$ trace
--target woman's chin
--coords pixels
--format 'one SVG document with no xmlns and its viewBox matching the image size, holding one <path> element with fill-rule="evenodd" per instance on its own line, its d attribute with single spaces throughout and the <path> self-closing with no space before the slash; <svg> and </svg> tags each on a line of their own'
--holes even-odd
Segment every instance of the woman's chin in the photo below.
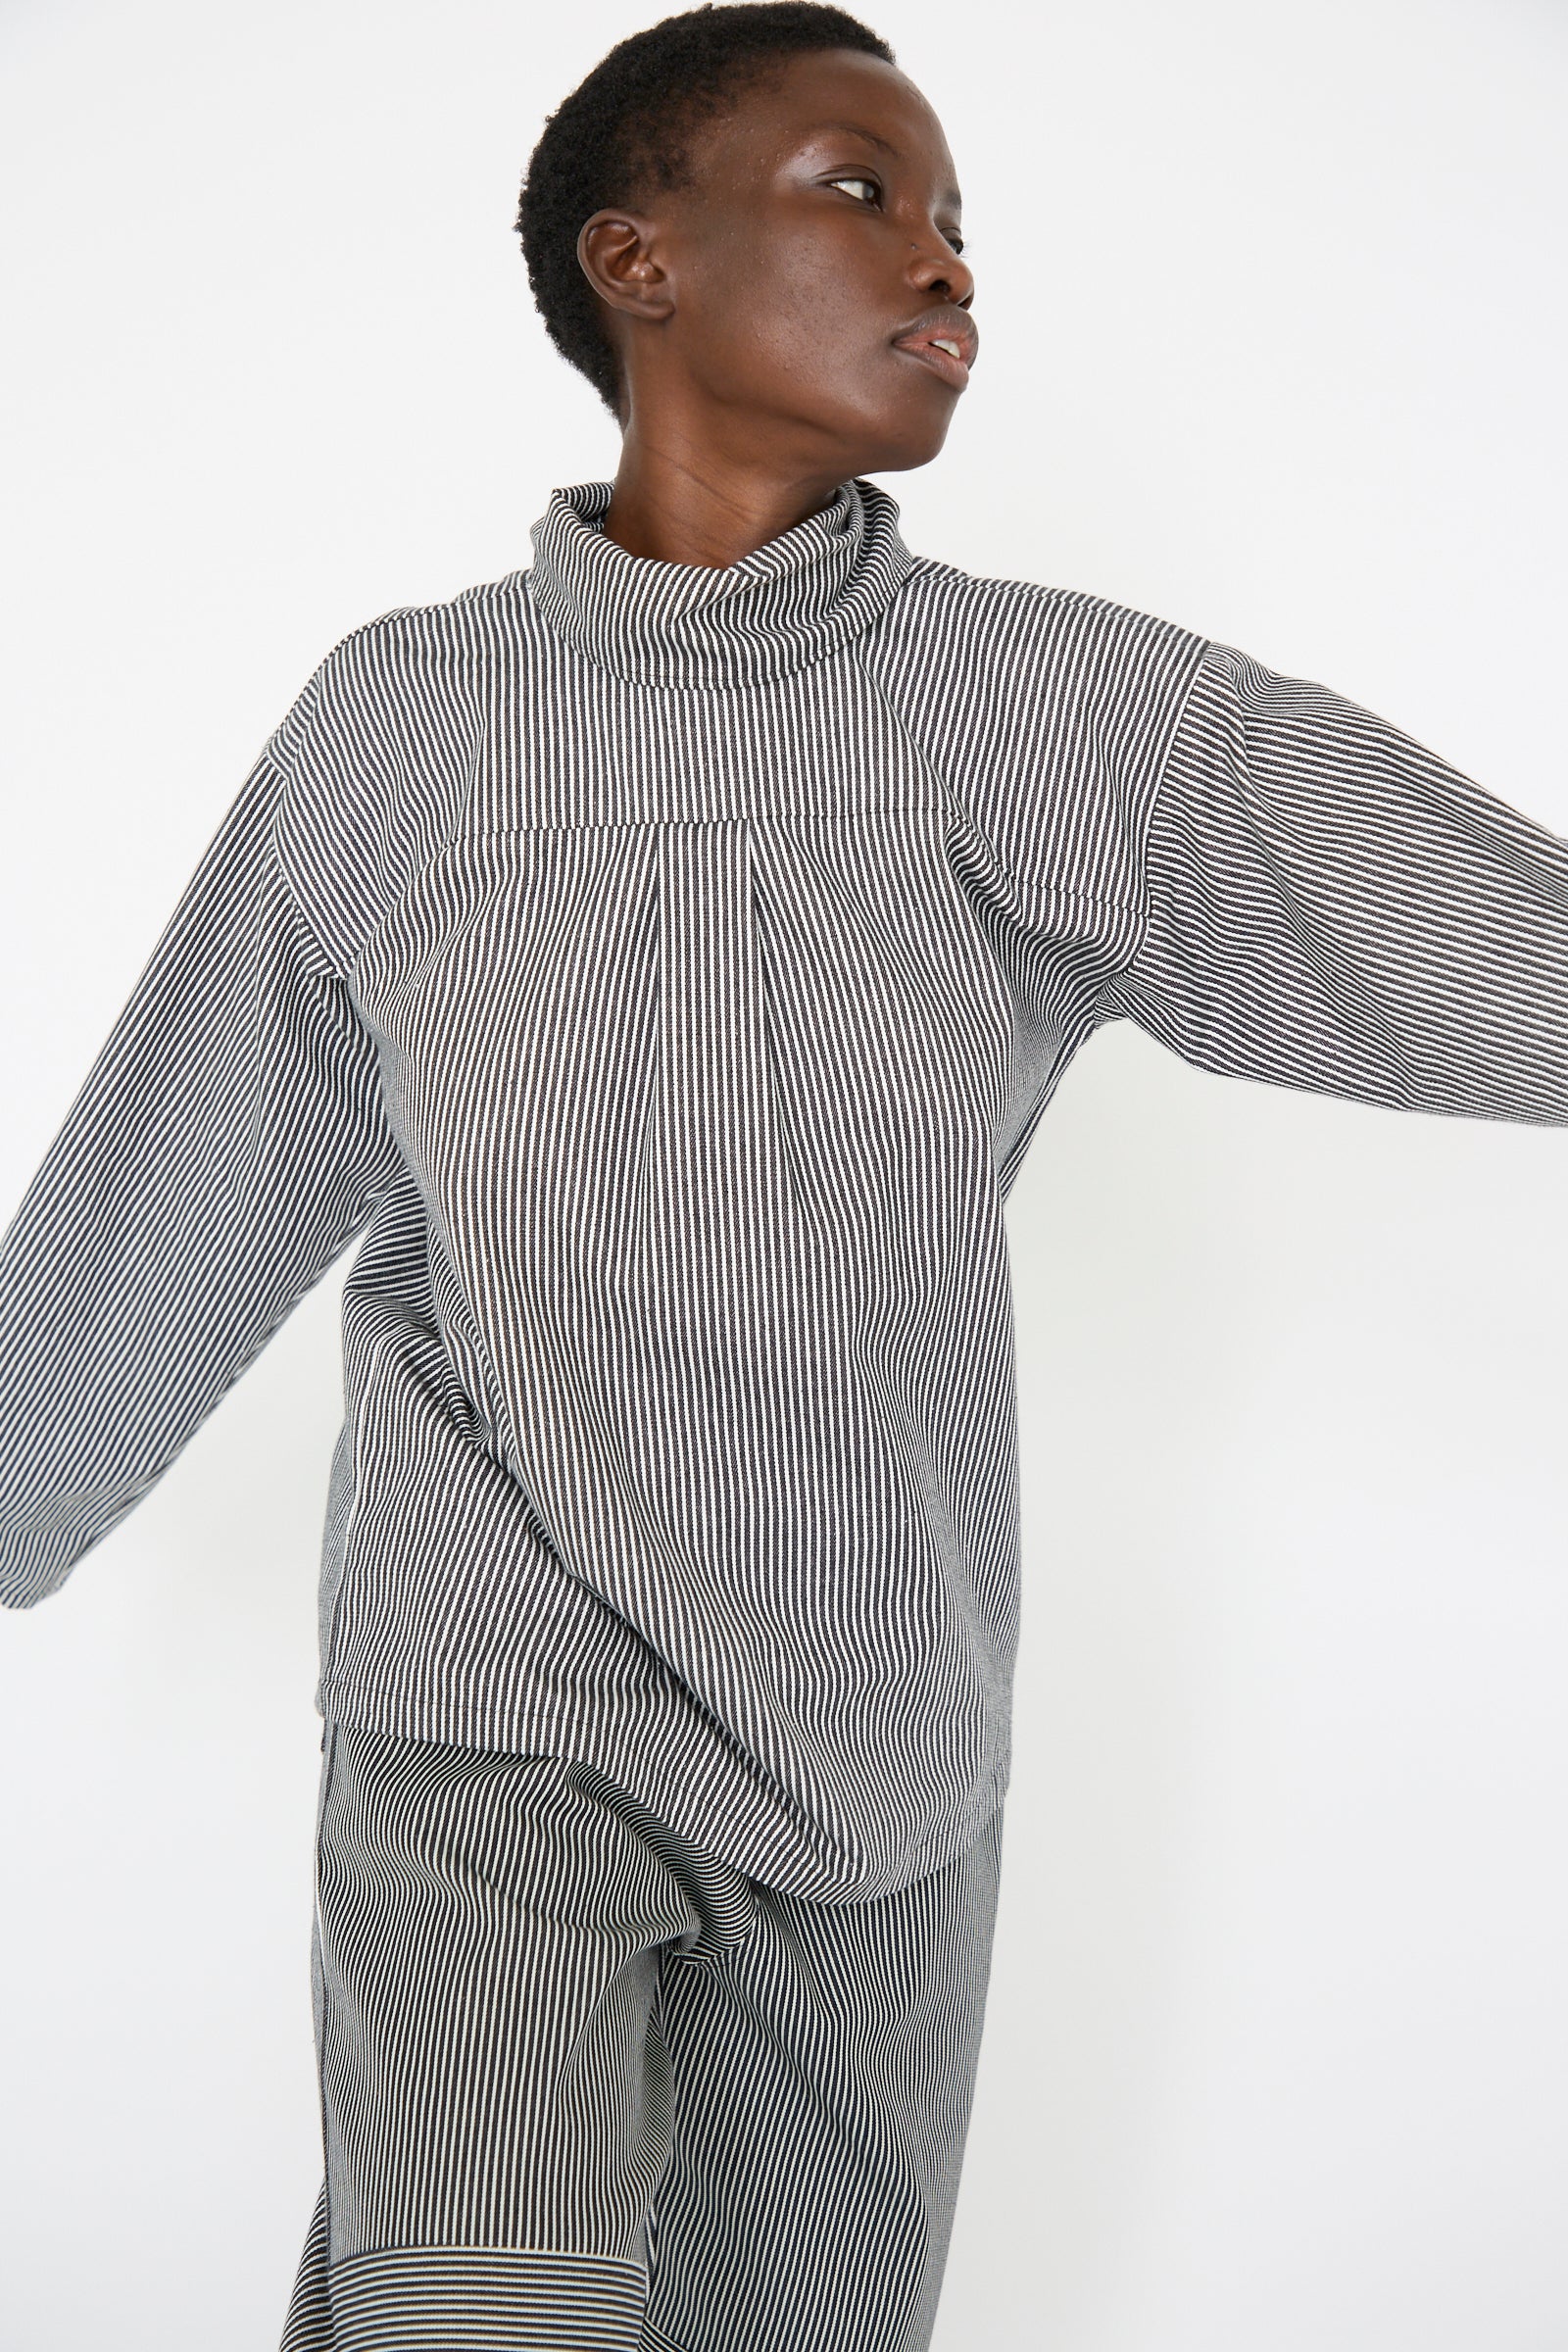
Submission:
<svg viewBox="0 0 1568 2352">
<path fill-rule="evenodd" d="M 952 419 L 953 406 L 950 402 L 945 414 L 901 422 L 901 429 L 886 436 L 885 452 L 857 469 L 860 473 L 892 472 L 916 468 L 929 463 L 942 451 Z"/>
</svg>

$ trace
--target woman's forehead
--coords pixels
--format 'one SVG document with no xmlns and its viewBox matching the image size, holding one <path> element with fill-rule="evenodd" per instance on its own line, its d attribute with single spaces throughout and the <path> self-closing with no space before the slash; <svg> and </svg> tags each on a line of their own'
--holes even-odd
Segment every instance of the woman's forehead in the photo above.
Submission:
<svg viewBox="0 0 1568 2352">
<path fill-rule="evenodd" d="M 960 201 L 942 125 L 928 100 L 906 76 L 881 60 L 853 51 L 808 52 L 787 60 L 756 84 L 737 93 L 736 105 L 712 125 L 705 142 L 714 160 L 759 162 L 760 146 L 772 161 L 817 139 L 858 138 L 896 163 L 943 171 L 952 183 L 939 192 L 955 205 Z"/>
</svg>

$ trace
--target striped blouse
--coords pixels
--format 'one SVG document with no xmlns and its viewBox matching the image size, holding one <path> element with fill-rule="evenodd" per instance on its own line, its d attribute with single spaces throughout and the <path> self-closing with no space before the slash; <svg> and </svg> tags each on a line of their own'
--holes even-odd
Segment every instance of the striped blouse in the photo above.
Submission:
<svg viewBox="0 0 1568 2352">
<path fill-rule="evenodd" d="M 1175 625 L 1088 593 L 976 576 L 906 550 L 892 498 L 856 478 L 824 509 L 725 569 L 633 559 L 602 533 L 610 483 L 557 489 L 532 532 L 532 568 L 357 626 L 320 661 L 239 788 L 0 1244 L 0 1598 L 23 1607 L 50 1593 L 154 1485 L 309 1288 L 358 1239 L 342 1300 L 345 1410 L 324 1502 L 317 1704 L 330 1718 L 412 1738 L 579 1758 L 751 1876 L 824 1902 L 889 1892 L 956 1853 L 1004 1794 L 1019 1590 L 1016 1407 L 1004 1203 L 1061 1072 L 1097 1025 L 1125 1016 L 1200 1067 L 1410 1110 L 1568 1123 L 1568 845 L 1361 707 Z"/>
</svg>

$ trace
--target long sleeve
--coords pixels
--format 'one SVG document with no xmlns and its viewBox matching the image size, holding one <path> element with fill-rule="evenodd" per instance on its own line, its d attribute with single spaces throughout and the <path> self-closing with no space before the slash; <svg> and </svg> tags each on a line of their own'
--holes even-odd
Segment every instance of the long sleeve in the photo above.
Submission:
<svg viewBox="0 0 1568 2352">
<path fill-rule="evenodd" d="M 219 828 L 0 1243 L 0 1601 L 19 1607 L 45 1597 L 152 1487 L 366 1218 L 392 1156 L 371 1040 L 304 920 L 279 859 L 278 817 L 287 793 L 277 730 Z"/>
<path fill-rule="evenodd" d="M 1276 673 L 1233 648 L 1212 644 L 1201 662 L 1154 801 L 1147 844 L 1145 931 L 1131 962 L 1102 993 L 1099 1017 L 1124 1015 L 1193 1063 L 1209 1070 L 1419 1111 L 1551 1124 L 1568 1123 L 1568 841 L 1510 808 L 1385 720 L 1320 685 Z"/>
</svg>

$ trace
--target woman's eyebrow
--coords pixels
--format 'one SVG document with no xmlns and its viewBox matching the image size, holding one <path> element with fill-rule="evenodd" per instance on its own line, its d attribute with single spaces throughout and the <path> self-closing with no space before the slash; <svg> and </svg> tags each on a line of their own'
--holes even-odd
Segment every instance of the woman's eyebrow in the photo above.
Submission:
<svg viewBox="0 0 1568 2352">
<path fill-rule="evenodd" d="M 814 124 L 807 136 L 813 137 L 822 132 L 838 131 L 861 138 L 898 160 L 902 160 L 901 151 L 891 142 L 862 124 L 851 122 L 836 121 Z M 951 186 L 942 192 L 943 200 L 961 210 L 961 195 L 956 187 Z"/>
</svg>

